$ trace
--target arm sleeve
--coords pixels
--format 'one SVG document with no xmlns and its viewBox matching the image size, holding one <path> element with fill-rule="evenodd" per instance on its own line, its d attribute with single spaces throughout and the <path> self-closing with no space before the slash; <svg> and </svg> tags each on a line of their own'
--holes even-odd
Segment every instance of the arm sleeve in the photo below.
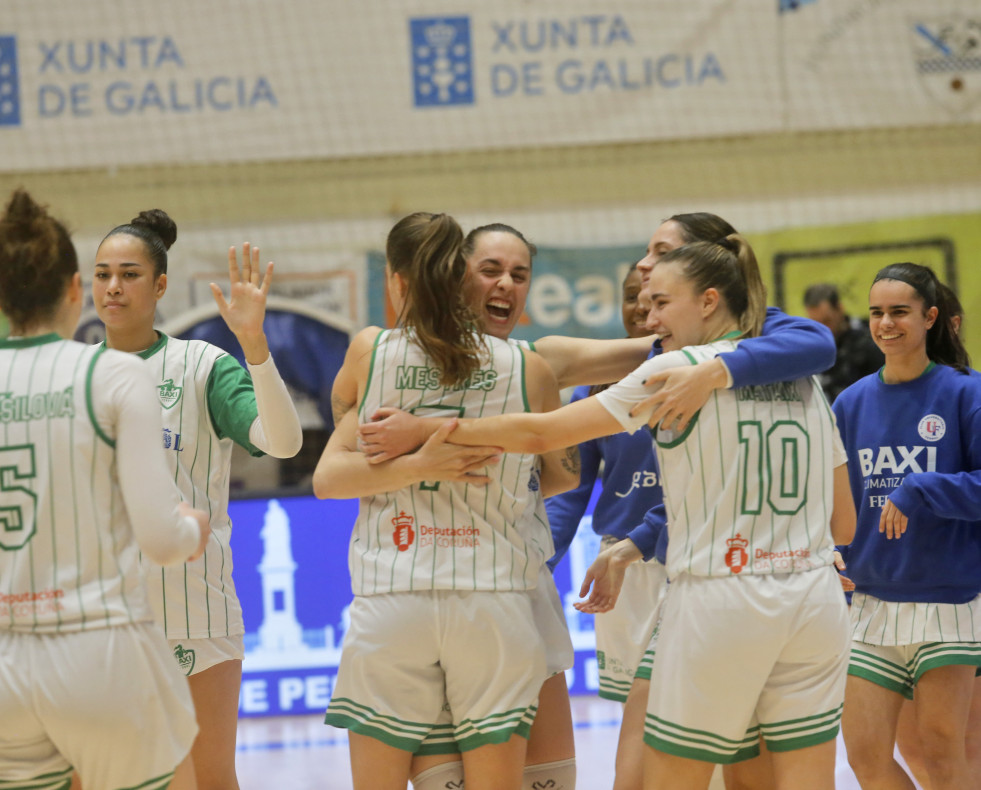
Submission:
<svg viewBox="0 0 981 790">
<path fill-rule="evenodd" d="M 981 409 L 977 409 L 960 425 L 962 434 L 968 438 L 967 463 L 970 469 L 957 473 L 921 472 L 908 474 L 900 486 L 889 495 L 889 499 L 910 519 L 915 518 L 916 514 L 924 510 L 942 519 L 964 520 L 976 522 L 981 521 L 981 433 Z"/>
<path fill-rule="evenodd" d="M 295 406 L 271 355 L 260 365 L 248 365 L 254 389 L 257 414 L 249 429 L 249 439 L 251 444 L 269 455 L 279 458 L 291 458 L 299 451 L 303 439 L 301 426 Z"/>
<path fill-rule="evenodd" d="M 592 493 L 600 465 L 601 455 L 597 440 L 592 440 L 579 444 L 581 468 L 579 486 L 573 490 L 557 495 L 546 500 L 546 509 L 555 547 L 555 553 L 548 563 L 553 570 L 567 551 L 575 535 Z M 588 387 L 576 388 L 572 401 L 581 399 L 588 394 Z"/>
<path fill-rule="evenodd" d="M 731 375 L 735 387 L 759 385 L 808 377 L 820 373 L 834 365 L 836 354 L 836 347 L 830 330 L 818 323 L 805 318 L 790 316 L 774 308 L 768 308 L 762 336 L 742 340 L 735 350 L 719 354 Z"/>
<path fill-rule="evenodd" d="M 663 502 L 652 508 L 645 514 L 643 522 L 628 533 L 627 537 L 639 548 L 646 562 L 656 556 L 658 545 L 662 535 L 666 530 L 666 509 Z M 663 562 L 663 556 L 658 558 Z"/>
<path fill-rule="evenodd" d="M 226 354 L 216 360 L 209 374 L 206 391 L 209 411 L 214 429 L 219 438 L 230 438 L 254 456 L 260 456 L 264 453 L 263 449 L 253 444 L 250 437 L 251 428 L 258 415 L 256 396 L 251 376 L 234 358 Z"/>
<path fill-rule="evenodd" d="M 597 400 L 625 430 L 632 433 L 646 425 L 654 410 L 653 405 L 631 417 L 630 411 L 634 406 L 649 397 L 653 392 L 642 384 L 651 375 L 662 370 L 691 365 L 691 361 L 681 350 L 660 354 L 647 360 L 634 371 L 596 396 Z"/>
<path fill-rule="evenodd" d="M 168 469 L 162 442 L 163 429 L 159 404 L 149 374 L 139 359 L 119 354 L 103 355 L 97 363 L 92 385 L 92 401 L 97 420 L 106 435 L 115 439 L 117 473 L 123 499 L 138 546 L 153 561 L 162 565 L 184 562 L 196 549 L 200 535 L 197 523 L 193 518 L 179 516 L 180 495 Z"/>
</svg>

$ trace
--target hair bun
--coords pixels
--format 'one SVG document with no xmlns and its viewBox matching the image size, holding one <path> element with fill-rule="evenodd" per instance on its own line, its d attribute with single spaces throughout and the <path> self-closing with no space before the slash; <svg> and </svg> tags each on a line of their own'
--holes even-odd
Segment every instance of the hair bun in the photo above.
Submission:
<svg viewBox="0 0 981 790">
<path fill-rule="evenodd" d="M 141 211 L 139 215 L 130 222 L 132 226 L 144 228 L 158 235 L 168 251 L 177 238 L 177 225 L 164 210 L 158 209 L 151 210 Z"/>
</svg>

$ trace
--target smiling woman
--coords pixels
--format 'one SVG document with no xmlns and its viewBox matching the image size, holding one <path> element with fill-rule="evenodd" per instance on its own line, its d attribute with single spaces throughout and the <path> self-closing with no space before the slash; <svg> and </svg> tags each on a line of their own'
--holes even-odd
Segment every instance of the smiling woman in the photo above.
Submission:
<svg viewBox="0 0 981 790">
<path fill-rule="evenodd" d="M 508 339 L 524 310 L 531 283 L 532 259 L 538 250 L 519 231 L 505 224 L 495 223 L 476 228 L 467 235 L 462 251 L 467 263 L 469 275 L 467 279 L 468 299 L 471 308 L 477 312 L 484 332 L 503 340 Z"/>
<path fill-rule="evenodd" d="M 907 780 L 893 756 L 893 741 L 903 697 L 916 699 L 916 728 L 933 788 L 968 787 L 972 781 L 964 746 L 976 670 L 981 664 L 981 587 L 977 573 L 981 556 L 981 378 L 973 371 L 956 331 L 951 299 L 929 267 L 900 262 L 878 272 L 869 294 L 871 335 L 886 358 L 881 372 L 861 379 L 839 395 L 833 406 L 849 458 L 851 486 L 858 516 L 856 539 L 843 553 L 855 590 L 852 602 L 852 642 L 843 726 L 849 760 L 863 787 Z"/>
<path fill-rule="evenodd" d="M 834 786 L 834 746 L 844 688 L 847 619 L 833 563 L 833 539 L 848 543 L 854 519 L 842 454 L 836 449 L 831 414 L 820 390 L 809 376 L 778 387 L 716 392 L 685 430 L 653 425 L 668 510 L 667 570 L 674 583 L 665 605 L 647 712 L 645 774 L 659 780 L 646 786 L 697 788 L 708 786 L 712 762 L 727 763 L 756 755 L 760 736 L 773 747 L 774 770 L 794 787 L 826 790 Z M 495 443 L 507 452 L 541 452 L 652 423 L 645 382 L 660 371 L 689 366 L 735 349 L 741 338 L 759 334 L 765 317 L 765 294 L 754 255 L 745 240 L 734 233 L 717 243 L 697 242 L 660 255 L 650 268 L 649 289 L 654 301 L 649 326 L 661 332 L 667 353 L 657 356 L 605 391 L 551 412 L 461 420 L 449 438 L 462 444 Z M 609 609 L 606 592 L 593 591 L 590 612 Z M 788 638 L 774 637 L 773 619 L 764 610 L 788 624 Z M 699 678 L 698 695 L 691 694 L 679 675 Z M 800 656 L 793 670 L 779 659 L 786 655 Z M 747 678 L 745 666 L 773 668 Z M 792 684 L 802 683 L 808 694 L 798 693 Z M 755 714 L 760 725 L 745 729 Z M 711 737 L 710 746 L 691 732 Z"/>
<path fill-rule="evenodd" d="M 244 244 L 241 266 L 234 246 L 229 251 L 230 298 L 227 302 L 217 284 L 210 285 L 222 317 L 242 347 L 249 371 L 223 350 L 203 341 L 171 338 L 153 327 L 157 302 L 166 294 L 168 251 L 177 238 L 177 224 L 162 210 L 151 210 L 110 231 L 97 250 L 92 291 L 96 310 L 106 329 L 106 347 L 136 354 L 152 375 L 163 424 L 163 438 L 170 478 L 176 481 L 185 500 L 207 504 L 213 536 L 200 560 L 167 570 L 143 558 L 154 614 L 164 629 L 178 666 L 188 675 L 200 730 L 191 752 L 199 788 L 236 788 L 234 752 L 244 630 L 241 609 L 231 576 L 230 521 L 228 514 L 228 481 L 233 443 L 256 455 L 265 453 L 282 458 L 297 454 L 302 439 L 298 416 L 269 351 L 263 326 L 273 264 L 260 271 L 259 250 Z"/>
</svg>

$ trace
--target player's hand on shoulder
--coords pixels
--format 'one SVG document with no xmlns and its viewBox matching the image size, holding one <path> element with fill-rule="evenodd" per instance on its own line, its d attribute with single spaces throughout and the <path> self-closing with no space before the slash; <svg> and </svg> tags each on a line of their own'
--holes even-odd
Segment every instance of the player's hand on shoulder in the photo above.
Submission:
<svg viewBox="0 0 981 790">
<path fill-rule="evenodd" d="M 632 415 L 653 408 L 650 424 L 654 425 L 661 424 L 662 429 L 685 430 L 691 420 L 706 403 L 714 390 L 725 386 L 727 378 L 723 362 L 717 357 L 692 366 L 674 367 L 655 373 L 644 382 L 645 386 L 656 389 L 653 394 L 632 409 Z"/>
</svg>

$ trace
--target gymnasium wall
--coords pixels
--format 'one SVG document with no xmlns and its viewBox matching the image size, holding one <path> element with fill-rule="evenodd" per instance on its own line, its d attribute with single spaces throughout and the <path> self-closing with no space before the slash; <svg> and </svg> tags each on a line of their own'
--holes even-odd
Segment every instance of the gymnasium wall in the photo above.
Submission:
<svg viewBox="0 0 981 790">
<path fill-rule="evenodd" d="M 971 320 L 981 298 L 978 252 L 981 230 L 981 14 L 972 0 L 687 0 L 552 0 L 347 2 L 338 0 L 172 2 L 168 4 L 8 0 L 0 17 L 0 193 L 23 184 L 72 225 L 82 260 L 90 260 L 103 233 L 145 207 L 165 207 L 179 223 L 180 238 L 172 253 L 170 291 L 160 310 L 165 321 L 208 299 L 207 281 L 223 279 L 226 246 L 249 238 L 278 263 L 276 293 L 306 300 L 354 328 L 376 319 L 381 298 L 372 276 L 386 231 L 395 219 L 412 210 L 449 211 L 466 227 L 494 220 L 513 223 L 543 248 L 575 255 L 540 264 L 552 276 L 533 293 L 523 332 L 617 333 L 617 283 L 622 265 L 640 254 L 657 222 L 677 211 L 711 210 L 724 216 L 754 241 L 774 299 L 782 289 L 786 309 L 800 312 L 799 291 L 815 278 L 841 281 L 850 307 L 860 313 L 870 272 L 884 261 L 907 259 L 929 262 L 955 281 L 967 309 L 967 347 L 979 358 Z"/>
</svg>

